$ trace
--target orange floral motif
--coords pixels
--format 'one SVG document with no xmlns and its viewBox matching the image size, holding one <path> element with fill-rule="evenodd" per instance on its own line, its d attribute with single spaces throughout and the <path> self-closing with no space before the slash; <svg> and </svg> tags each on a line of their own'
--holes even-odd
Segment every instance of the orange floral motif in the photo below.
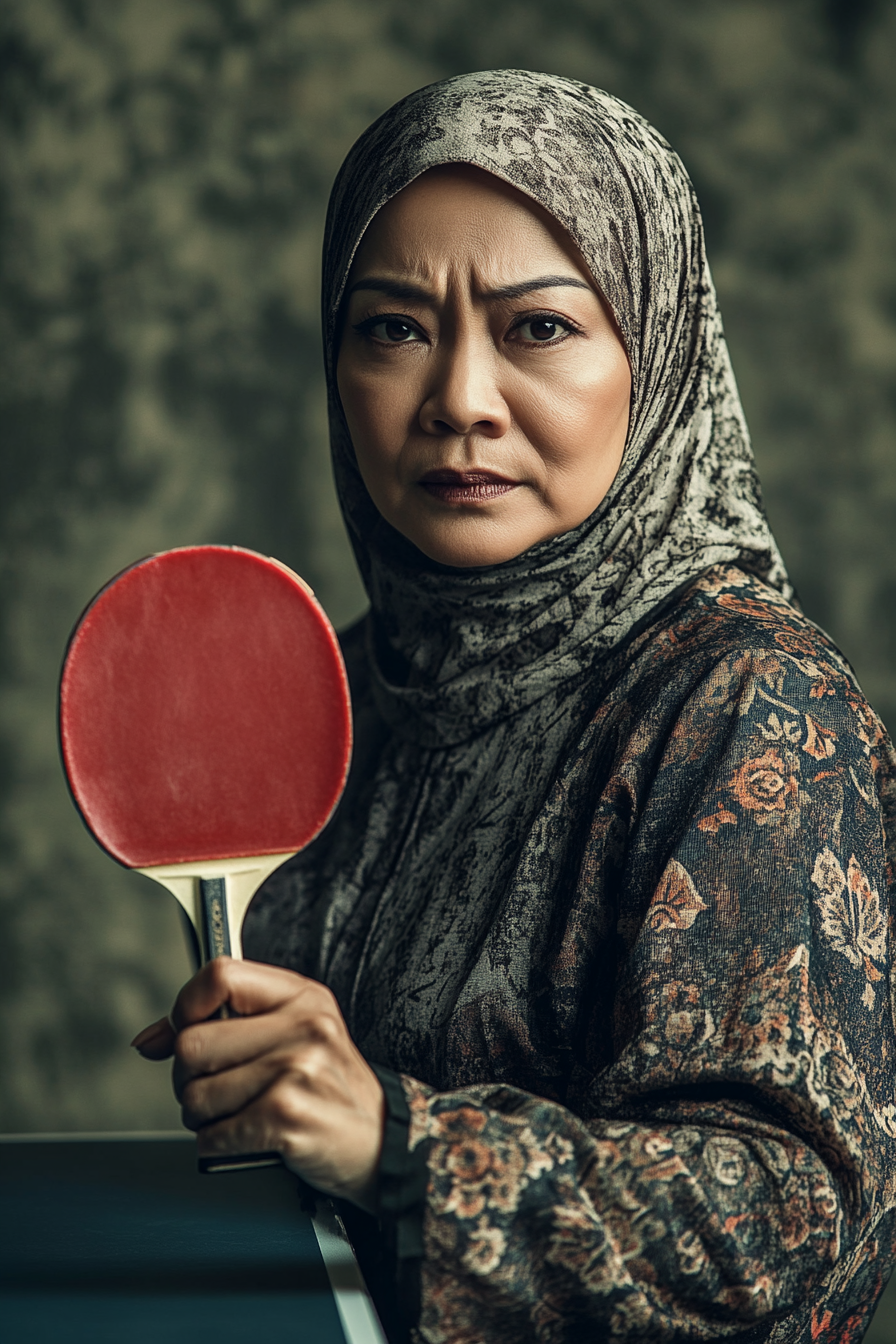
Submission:
<svg viewBox="0 0 896 1344">
<path fill-rule="evenodd" d="M 574 1154 L 573 1144 L 562 1135 L 549 1134 L 540 1145 L 526 1124 L 517 1127 L 513 1143 L 489 1144 L 482 1136 L 487 1120 L 486 1113 L 472 1106 L 463 1105 L 434 1117 L 430 1133 L 445 1135 L 447 1140 L 436 1144 L 431 1157 L 432 1168 L 449 1181 L 442 1200 L 442 1212 L 470 1220 L 483 1218 L 489 1213 L 512 1213 L 518 1208 L 521 1195 L 528 1185 L 546 1172 L 570 1162 Z M 477 1259 L 490 1259 L 484 1241 L 477 1254 Z"/>
<path fill-rule="evenodd" d="M 645 1179 L 658 1182 L 669 1181 L 680 1175 L 688 1175 L 688 1168 L 681 1158 L 675 1155 L 645 1170 L 644 1175 Z"/>
<path fill-rule="evenodd" d="M 734 773 L 729 783 L 740 805 L 746 809 L 769 812 L 784 811 L 787 799 L 797 796 L 798 786 L 795 777 L 788 770 L 778 748 L 770 748 L 761 756 L 748 759 Z"/>
<path fill-rule="evenodd" d="M 883 960 L 886 954 L 887 931 L 878 892 L 871 884 L 854 854 L 850 858 L 846 875 L 832 850 L 825 848 L 817 856 L 811 877 L 820 894 L 815 900 L 821 914 L 822 929 L 834 948 L 856 968 L 864 965 L 868 979 L 862 1001 L 867 1009 L 873 1008 L 875 997 L 871 981 L 882 977 L 871 964 L 871 960 Z"/>
<path fill-rule="evenodd" d="M 599 1171 L 607 1171 L 619 1165 L 623 1159 L 622 1150 L 616 1142 L 605 1140 L 596 1140 L 595 1145 L 595 1169 Z"/>
<path fill-rule="evenodd" d="M 743 615 L 752 616 L 764 621 L 776 621 L 780 618 L 779 613 L 769 603 L 747 598 L 741 598 L 727 592 L 717 598 L 717 605 Z"/>
<path fill-rule="evenodd" d="M 737 825 L 737 818 L 735 814 L 726 809 L 720 801 L 716 813 L 707 815 L 696 823 L 699 830 L 715 834 L 724 825 Z"/>
<path fill-rule="evenodd" d="M 811 1321 L 811 1336 L 813 1340 L 819 1338 L 823 1333 L 827 1332 L 829 1326 L 833 1318 L 831 1311 L 826 1309 L 820 1313 L 817 1308 L 813 1307 Z"/>
<path fill-rule="evenodd" d="M 439 1136 L 449 1140 L 453 1138 L 462 1141 L 466 1139 L 471 1132 L 480 1132 L 485 1126 L 486 1118 L 480 1110 L 470 1106 L 461 1106 L 456 1109 L 445 1112 L 438 1115 L 435 1122 L 436 1130 Z"/>
<path fill-rule="evenodd" d="M 464 1265 L 477 1275 L 489 1275 L 498 1267 L 507 1247 L 506 1237 L 499 1227 L 490 1226 L 485 1217 L 479 1219 L 476 1230 L 470 1234 L 467 1250 L 463 1257 Z"/>
<path fill-rule="evenodd" d="M 776 629 L 774 633 L 775 642 L 786 652 L 794 656 L 805 659 L 813 660 L 817 659 L 819 651 L 817 642 L 807 634 L 799 634 L 789 629 Z"/>
<path fill-rule="evenodd" d="M 484 1143 L 468 1138 L 465 1142 L 453 1144 L 449 1147 L 445 1160 L 445 1166 L 458 1180 L 467 1182 L 480 1180 L 489 1168 L 492 1158 L 492 1150 Z"/>
<path fill-rule="evenodd" d="M 691 928 L 700 913 L 707 909 L 686 869 L 677 860 L 672 860 L 667 867 L 650 903 L 647 919 L 647 927 L 654 931 Z"/>
<path fill-rule="evenodd" d="M 478 1185 L 471 1185 L 455 1182 L 442 1206 L 442 1213 L 453 1213 L 462 1218 L 469 1219 L 476 1218 L 483 1213 L 486 1207 L 486 1194 Z"/>
<path fill-rule="evenodd" d="M 808 714 L 804 714 L 807 730 L 807 735 L 802 750 L 815 759 L 820 760 L 827 759 L 833 756 L 836 750 L 835 743 L 838 735 L 832 730 L 826 729 Z"/>
</svg>

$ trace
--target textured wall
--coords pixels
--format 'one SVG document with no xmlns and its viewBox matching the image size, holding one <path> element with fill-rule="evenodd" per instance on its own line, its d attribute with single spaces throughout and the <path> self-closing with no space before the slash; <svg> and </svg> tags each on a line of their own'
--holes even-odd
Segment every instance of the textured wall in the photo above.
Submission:
<svg viewBox="0 0 896 1344">
<path fill-rule="evenodd" d="M 0 1129 L 145 1127 L 177 1123 L 164 1073 L 129 1057 L 124 1045 L 138 1026 L 164 1011 L 188 968 L 172 899 L 107 861 L 80 828 L 60 778 L 53 721 L 57 674 L 67 634 L 82 605 L 111 573 L 143 553 L 193 541 L 233 541 L 277 554 L 308 576 L 338 624 L 363 604 L 332 494 L 326 455 L 317 319 L 318 250 L 328 186 L 346 148 L 376 112 L 424 81 L 463 69 L 512 64 L 566 73 L 602 85 L 635 103 L 670 137 L 691 169 L 706 210 L 710 251 L 773 521 L 809 612 L 839 639 L 878 706 L 896 722 L 896 545 L 896 262 L 892 222 L 896 205 L 896 6 L 884 3 L 759 0 L 412 0 L 7 0 L 3 9 L 0 430 L 0 516 L 3 528 L 0 735 L 0 1006 Z"/>
</svg>

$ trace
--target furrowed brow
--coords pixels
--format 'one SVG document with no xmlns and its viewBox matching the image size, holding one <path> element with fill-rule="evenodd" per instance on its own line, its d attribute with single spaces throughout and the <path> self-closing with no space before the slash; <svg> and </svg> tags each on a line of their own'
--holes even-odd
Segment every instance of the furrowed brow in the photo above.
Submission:
<svg viewBox="0 0 896 1344">
<path fill-rule="evenodd" d="M 432 302 L 435 296 L 423 287 L 408 281 L 400 281 L 384 277 L 364 277 L 351 286 L 346 297 L 358 291 L 374 291 L 400 301 Z M 591 291 L 591 286 L 577 278 L 559 275 L 547 275 L 486 291 L 483 296 L 487 299 L 512 300 L 543 289 L 563 287 L 577 288 Z"/>
<path fill-rule="evenodd" d="M 515 299 L 532 292 L 548 288 L 567 287 L 578 288 L 591 291 L 591 287 L 586 282 L 573 277 L 558 275 L 548 275 L 487 291 L 483 297 L 491 299 Z"/>
<path fill-rule="evenodd" d="M 382 277 L 364 277 L 351 286 L 346 297 L 358 291 L 375 291 L 398 300 L 432 302 L 434 296 L 424 288 L 409 282 L 404 282 Z"/>
</svg>

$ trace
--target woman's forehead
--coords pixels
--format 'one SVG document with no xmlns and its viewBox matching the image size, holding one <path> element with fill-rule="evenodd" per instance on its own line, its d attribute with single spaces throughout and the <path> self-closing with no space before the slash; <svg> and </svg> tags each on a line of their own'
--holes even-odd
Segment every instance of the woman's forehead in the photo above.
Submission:
<svg viewBox="0 0 896 1344">
<path fill-rule="evenodd" d="M 498 286 L 518 281 L 523 271 L 541 274 L 556 270 L 581 276 L 594 286 L 594 279 L 572 238 L 559 222 L 531 198 L 487 171 L 465 164 L 450 164 L 427 170 L 396 194 L 375 214 L 361 239 L 350 271 L 353 280 L 367 268 L 385 265 L 408 274 L 422 276 L 451 266 L 474 262 L 489 282 Z"/>
</svg>

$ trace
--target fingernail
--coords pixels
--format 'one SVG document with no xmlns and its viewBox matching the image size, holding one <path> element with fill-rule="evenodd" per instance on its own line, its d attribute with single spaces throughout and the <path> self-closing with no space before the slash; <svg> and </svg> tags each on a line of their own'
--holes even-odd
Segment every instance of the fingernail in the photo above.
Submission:
<svg viewBox="0 0 896 1344">
<path fill-rule="evenodd" d="M 139 1051 L 144 1046 L 148 1044 L 153 1040 L 165 1034 L 168 1023 L 166 1018 L 161 1021 L 154 1023 L 144 1029 L 131 1041 L 130 1045 Z"/>
</svg>

